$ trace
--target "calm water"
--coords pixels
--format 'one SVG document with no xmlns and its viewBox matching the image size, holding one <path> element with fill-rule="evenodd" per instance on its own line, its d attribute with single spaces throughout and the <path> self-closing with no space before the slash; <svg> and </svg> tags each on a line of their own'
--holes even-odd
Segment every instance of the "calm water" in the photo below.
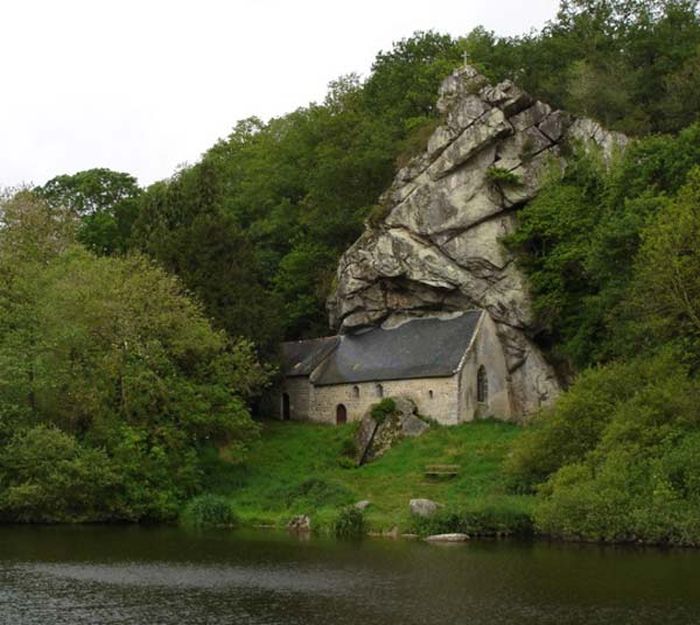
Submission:
<svg viewBox="0 0 700 625">
<path fill-rule="evenodd" d="M 433 546 L 410 541 L 367 540 L 355 544 L 321 539 L 301 540 L 273 532 L 191 532 L 175 529 L 81 527 L 0 527 L 0 623 L 16 625 L 98 624 L 298 624 L 419 625 L 576 624 L 700 624 L 700 552 L 643 550 L 500 542 L 478 542 L 456 546 Z"/>
</svg>

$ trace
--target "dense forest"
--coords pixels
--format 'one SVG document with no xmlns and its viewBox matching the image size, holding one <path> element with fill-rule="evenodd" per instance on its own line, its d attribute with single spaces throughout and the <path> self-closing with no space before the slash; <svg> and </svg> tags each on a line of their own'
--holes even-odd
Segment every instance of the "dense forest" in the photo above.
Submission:
<svg viewBox="0 0 700 625">
<path fill-rule="evenodd" d="M 538 197 L 518 213 L 518 231 L 506 241 L 528 276 L 541 331 L 536 338 L 559 369 L 575 382 L 556 407 L 539 415 L 517 443 L 507 466 L 513 490 L 538 493 L 537 523 L 547 533 L 598 539 L 699 542 L 700 413 L 696 405 L 700 342 L 700 20 L 695 0 L 563 0 L 558 13 L 541 31 L 505 38 L 479 27 L 461 37 L 421 31 L 378 54 L 367 78 L 349 74 L 330 83 L 326 99 L 272 120 L 244 119 L 194 164 L 143 190 L 130 174 L 97 169 L 56 177 L 40 187 L 8 194 L 2 201 L 0 240 L 0 517 L 11 520 L 173 519 L 183 501 L 201 489 L 200 455 L 215 442 L 227 441 L 233 455 L 256 430 L 250 419 L 250 402 L 269 381 L 279 340 L 327 334 L 325 301 L 331 291 L 338 257 L 380 213 L 379 200 L 397 169 L 422 149 L 440 117 L 435 105 L 438 85 L 465 57 L 492 81 L 509 78 L 539 98 L 628 134 L 634 141 L 613 163 L 572 149 L 565 172 L 553 174 Z"/>
</svg>

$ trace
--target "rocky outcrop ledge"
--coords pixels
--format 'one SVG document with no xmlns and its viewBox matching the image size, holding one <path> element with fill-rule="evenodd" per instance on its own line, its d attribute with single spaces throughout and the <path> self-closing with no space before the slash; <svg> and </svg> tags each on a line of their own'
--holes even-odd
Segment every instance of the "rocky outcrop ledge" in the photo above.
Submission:
<svg viewBox="0 0 700 625">
<path fill-rule="evenodd" d="M 472 67 L 465 66 L 444 80 L 437 105 L 445 120 L 431 136 L 426 151 L 399 171 L 393 183 L 381 200 L 387 212 L 383 222 L 368 228 L 340 260 L 336 291 L 329 301 L 331 324 L 345 332 L 364 326 L 391 323 L 406 316 L 483 308 L 493 317 L 506 356 L 514 414 L 526 415 L 553 398 L 560 391 L 556 375 L 531 338 L 537 333 L 525 278 L 499 240 L 515 228 L 515 212 L 538 193 L 548 168 L 563 165 L 562 147 L 575 141 L 598 146 L 606 158 L 627 142 L 623 135 L 606 131 L 593 121 L 575 117 L 535 100 L 508 80 L 493 87 Z"/>
<path fill-rule="evenodd" d="M 383 455 L 400 440 L 407 437 L 411 438 L 420 436 L 428 430 L 430 426 L 427 422 L 418 416 L 415 403 L 409 397 L 388 398 L 393 406 L 392 413 L 379 420 L 373 414 L 373 407 L 369 409 L 360 422 L 355 438 L 355 444 L 357 451 L 356 461 L 358 466 L 379 458 Z"/>
</svg>

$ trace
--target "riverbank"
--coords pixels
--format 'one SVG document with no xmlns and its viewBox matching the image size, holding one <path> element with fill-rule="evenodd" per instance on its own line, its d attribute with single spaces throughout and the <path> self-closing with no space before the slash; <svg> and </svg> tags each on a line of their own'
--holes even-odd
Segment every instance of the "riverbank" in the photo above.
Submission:
<svg viewBox="0 0 700 625">
<path fill-rule="evenodd" d="M 234 465 L 212 455 L 207 461 L 207 492 L 227 497 L 242 525 L 283 527 L 296 515 L 310 515 L 313 530 L 330 532 L 341 510 L 363 499 L 371 503 L 364 512 L 365 530 L 369 532 L 417 533 L 422 534 L 461 531 L 475 535 L 503 535 L 528 533 L 532 526 L 530 519 L 534 503 L 534 497 L 513 495 L 506 492 L 501 467 L 513 441 L 520 433 L 519 426 L 492 421 L 472 423 L 453 427 L 436 427 L 421 437 L 403 441 L 383 457 L 368 465 L 356 468 L 347 455 L 356 426 L 352 424 L 336 427 L 305 423 L 264 421 L 260 439 L 253 444 L 244 464 Z M 429 521 L 418 519 L 409 513 L 409 501 L 415 498 L 430 499 L 444 506 Z M 457 476 L 450 478 L 435 479 L 425 475 L 425 466 L 440 463 L 458 465 Z"/>
</svg>

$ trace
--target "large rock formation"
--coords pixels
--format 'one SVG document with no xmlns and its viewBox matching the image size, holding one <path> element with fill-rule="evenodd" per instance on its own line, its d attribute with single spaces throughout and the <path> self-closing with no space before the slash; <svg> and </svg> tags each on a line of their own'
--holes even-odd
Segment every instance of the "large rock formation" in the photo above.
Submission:
<svg viewBox="0 0 700 625">
<path fill-rule="evenodd" d="M 328 303 L 332 325 L 344 331 L 395 320 L 411 315 L 480 308 L 486 309 L 494 319 L 506 355 L 515 414 L 528 414 L 556 395 L 560 387 L 554 372 L 532 340 L 536 331 L 526 280 L 499 239 L 514 230 L 514 213 L 537 194 L 548 167 L 562 166 L 562 147 L 574 140 L 597 145 L 606 157 L 626 142 L 623 135 L 607 132 L 590 119 L 578 119 L 534 99 L 509 81 L 493 86 L 468 65 L 447 78 L 441 86 L 438 106 L 445 122 L 435 130 L 425 151 L 400 170 L 382 200 L 387 215 L 379 225 L 370 226 L 340 260 L 337 290 Z"/>
</svg>

